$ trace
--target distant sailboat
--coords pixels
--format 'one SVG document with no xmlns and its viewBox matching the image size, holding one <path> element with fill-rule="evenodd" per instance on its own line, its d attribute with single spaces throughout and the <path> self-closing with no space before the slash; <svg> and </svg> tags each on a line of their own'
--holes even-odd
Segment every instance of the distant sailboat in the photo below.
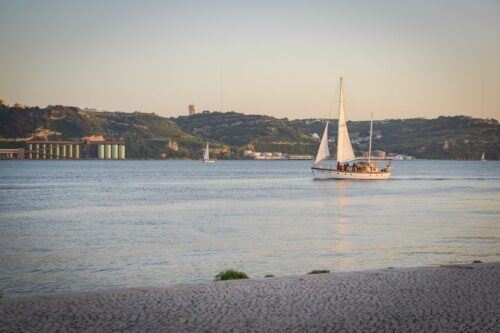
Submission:
<svg viewBox="0 0 500 333">
<path fill-rule="evenodd" d="M 205 149 L 203 158 L 202 162 L 205 163 L 214 163 L 215 161 L 216 160 L 211 160 L 209 156 L 209 144 L 207 141 L 206 149 Z"/>
<path fill-rule="evenodd" d="M 345 117 L 344 106 L 343 79 L 340 78 L 339 120 L 338 127 L 337 150 L 337 166 L 334 168 L 322 165 L 322 162 L 330 156 L 328 145 L 328 121 L 326 124 L 322 139 L 318 151 L 314 165 L 311 168 L 315 179 L 360 179 L 373 180 L 390 179 L 392 166 L 388 165 L 384 168 L 380 169 L 376 163 L 371 162 L 371 149 L 373 121 L 371 121 L 370 128 L 370 133 L 369 154 L 367 162 L 363 161 L 355 162 L 349 166 L 349 162 L 356 160 L 349 135 Z"/>
<path fill-rule="evenodd" d="M 484 151 L 482 154 L 481 161 L 486 161 L 485 155 Z"/>
</svg>

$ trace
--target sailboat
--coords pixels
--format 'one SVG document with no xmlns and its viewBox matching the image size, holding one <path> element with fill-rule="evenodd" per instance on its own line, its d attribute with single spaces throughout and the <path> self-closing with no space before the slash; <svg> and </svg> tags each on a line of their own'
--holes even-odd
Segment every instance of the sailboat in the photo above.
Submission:
<svg viewBox="0 0 500 333">
<path fill-rule="evenodd" d="M 485 157 L 485 153 L 483 152 L 481 157 L 481 161 L 486 161 Z"/>
<path fill-rule="evenodd" d="M 214 163 L 215 161 L 216 160 L 211 160 L 209 156 L 209 144 L 207 141 L 206 149 L 205 149 L 203 158 L 202 162 L 205 163 Z"/>
<path fill-rule="evenodd" d="M 339 119 L 338 124 L 337 153 L 337 164 L 335 168 L 327 166 L 323 163 L 330 155 L 328 144 L 328 122 L 326 123 L 325 128 L 314 164 L 311 168 L 315 179 L 349 179 L 372 180 L 385 180 L 390 178 L 392 168 L 390 164 L 383 168 L 379 168 L 378 164 L 371 161 L 371 152 L 372 140 L 373 120 L 371 120 L 370 127 L 370 137 L 368 161 L 356 161 L 349 135 L 345 117 L 344 104 L 343 79 L 340 77 Z"/>
</svg>

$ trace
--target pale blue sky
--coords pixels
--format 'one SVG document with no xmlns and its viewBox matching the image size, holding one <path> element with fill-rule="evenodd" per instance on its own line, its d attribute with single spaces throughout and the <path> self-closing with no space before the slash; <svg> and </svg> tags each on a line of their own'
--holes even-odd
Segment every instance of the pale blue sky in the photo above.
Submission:
<svg viewBox="0 0 500 333">
<path fill-rule="evenodd" d="M 225 110 L 293 118 L 332 117 L 331 104 L 341 75 L 345 77 L 348 119 L 367 119 L 372 111 L 376 119 L 391 118 L 426 117 L 461 114 L 481 116 L 481 76 L 485 83 L 483 116 L 500 118 L 500 1 L 260 1 L 17 1 L 0 0 L 0 97 L 10 103 L 19 102 L 30 105 L 62 104 L 111 110 L 155 112 L 168 117 L 187 113 L 187 104 L 196 104 L 198 109 L 218 110 L 221 103 L 220 75 L 222 71 L 222 105 Z"/>
</svg>

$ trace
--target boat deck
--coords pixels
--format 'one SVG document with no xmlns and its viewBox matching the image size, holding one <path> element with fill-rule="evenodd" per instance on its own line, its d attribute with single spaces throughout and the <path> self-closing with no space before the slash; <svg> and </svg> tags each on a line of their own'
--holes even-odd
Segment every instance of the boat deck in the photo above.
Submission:
<svg viewBox="0 0 500 333">
<path fill-rule="evenodd" d="M 313 166 L 311 169 L 316 179 L 368 179 L 388 179 L 392 173 L 389 171 L 350 171 L 352 170 L 345 171 L 331 168 L 317 167 Z"/>
</svg>

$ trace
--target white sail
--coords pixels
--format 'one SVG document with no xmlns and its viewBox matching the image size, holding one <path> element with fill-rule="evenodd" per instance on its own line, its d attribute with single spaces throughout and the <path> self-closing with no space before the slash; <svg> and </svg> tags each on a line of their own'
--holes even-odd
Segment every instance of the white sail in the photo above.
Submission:
<svg viewBox="0 0 500 333">
<path fill-rule="evenodd" d="M 354 160 L 355 158 L 346 123 L 344 110 L 344 106 L 343 83 L 342 78 L 340 78 L 340 89 L 339 112 L 338 134 L 337 147 L 337 161 L 341 163 L 348 161 Z"/>
<path fill-rule="evenodd" d="M 210 159 L 209 156 L 209 143 L 207 142 L 206 150 L 205 150 L 203 159 L 205 160 L 209 160 Z"/>
<path fill-rule="evenodd" d="M 328 144 L 328 123 L 327 121 L 325 128 L 320 145 L 318 151 L 315 162 L 315 164 L 317 164 L 326 158 L 330 156 L 330 154 Z"/>
<path fill-rule="evenodd" d="M 483 151 L 482 155 L 481 160 L 485 161 L 486 159 L 485 158 L 485 154 Z"/>
</svg>

